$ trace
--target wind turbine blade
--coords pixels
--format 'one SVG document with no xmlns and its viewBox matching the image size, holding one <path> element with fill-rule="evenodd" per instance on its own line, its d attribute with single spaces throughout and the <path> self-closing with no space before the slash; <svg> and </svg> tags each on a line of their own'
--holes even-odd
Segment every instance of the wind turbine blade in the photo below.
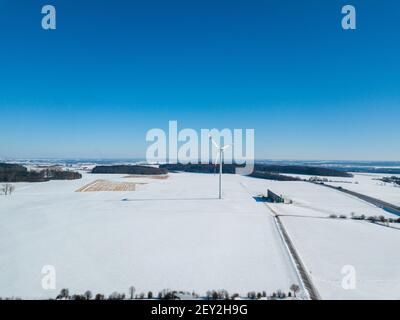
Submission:
<svg viewBox="0 0 400 320">
<path fill-rule="evenodd" d="M 226 145 L 220 149 L 224 150 L 223 151 L 230 147 L 230 145 Z"/>
<path fill-rule="evenodd" d="M 213 145 L 218 149 L 220 149 L 220 148 L 214 140 L 210 134 L 209 137 Z"/>
</svg>

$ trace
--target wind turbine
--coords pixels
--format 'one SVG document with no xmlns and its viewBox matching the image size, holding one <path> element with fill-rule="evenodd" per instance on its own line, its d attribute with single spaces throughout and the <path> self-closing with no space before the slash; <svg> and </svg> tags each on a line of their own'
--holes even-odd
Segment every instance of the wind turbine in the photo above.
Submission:
<svg viewBox="0 0 400 320">
<path fill-rule="evenodd" d="M 217 149 L 218 151 L 217 156 L 215 162 L 215 166 L 217 163 L 218 158 L 220 159 L 219 178 L 219 199 L 222 199 L 222 171 L 223 157 L 223 153 L 229 146 L 230 145 L 223 146 L 219 146 L 213 139 L 211 135 L 209 137 L 212 143 Z"/>
</svg>

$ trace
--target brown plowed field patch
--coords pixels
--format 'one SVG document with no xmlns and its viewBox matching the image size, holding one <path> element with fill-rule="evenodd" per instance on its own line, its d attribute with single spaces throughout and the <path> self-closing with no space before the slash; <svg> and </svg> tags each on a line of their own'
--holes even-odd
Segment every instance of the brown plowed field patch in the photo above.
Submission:
<svg viewBox="0 0 400 320">
<path fill-rule="evenodd" d="M 87 192 L 108 191 L 135 191 L 136 185 L 138 183 L 126 182 L 114 182 L 106 180 L 96 180 L 76 190 L 76 192 Z"/>
</svg>

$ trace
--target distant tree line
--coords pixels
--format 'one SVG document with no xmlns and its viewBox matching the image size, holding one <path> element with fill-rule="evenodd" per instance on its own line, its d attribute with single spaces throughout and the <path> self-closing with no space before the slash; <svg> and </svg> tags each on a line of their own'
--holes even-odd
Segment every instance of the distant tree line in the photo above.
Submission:
<svg viewBox="0 0 400 320">
<path fill-rule="evenodd" d="M 112 165 L 108 166 L 97 166 L 92 169 L 92 173 L 97 174 L 128 174 L 149 175 L 159 175 L 168 173 L 168 170 L 164 168 L 160 168 L 147 166 L 137 165 Z"/>
<path fill-rule="evenodd" d="M 43 182 L 51 180 L 70 180 L 79 179 L 83 176 L 80 173 L 71 171 L 66 171 L 51 169 L 46 169 L 38 171 L 30 171 L 25 167 L 21 165 L 15 164 L 0 163 L 0 182 Z"/>
<path fill-rule="evenodd" d="M 47 180 L 72 180 L 79 179 L 83 176 L 80 173 L 72 171 L 64 171 L 56 170 L 46 169 L 42 171 L 41 172 Z"/>
<path fill-rule="evenodd" d="M 159 167 L 167 170 L 171 172 L 182 172 L 203 173 L 212 173 L 219 172 L 219 165 L 211 164 L 194 164 L 188 163 L 190 164 L 184 164 L 179 163 L 175 164 L 163 164 Z M 230 174 L 234 174 L 236 169 L 237 165 L 231 164 L 223 164 L 222 168 L 222 172 L 225 173 Z"/>
<path fill-rule="evenodd" d="M 281 173 L 288 174 L 310 175 L 344 177 L 353 177 L 349 173 L 328 168 L 305 166 L 293 166 L 273 165 L 255 164 L 253 173 L 250 176 L 264 179 L 286 181 L 295 181 L 300 179 L 296 177 L 292 177 L 281 175 Z M 215 173 L 219 172 L 219 165 L 211 164 L 183 164 L 180 163 L 176 164 L 164 164 L 159 166 L 172 172 L 183 172 L 206 173 Z M 222 173 L 233 174 L 240 165 L 232 164 L 222 164 Z"/>
<path fill-rule="evenodd" d="M 390 177 L 385 177 L 381 178 L 381 182 L 382 181 L 386 183 L 393 183 L 399 185 L 400 185 L 400 177 L 392 176 Z"/>
<path fill-rule="evenodd" d="M 382 216 L 383 215 L 377 216 L 367 216 L 363 214 L 359 215 L 354 214 L 356 213 L 351 213 L 351 219 L 355 220 L 364 221 L 362 220 L 368 221 L 374 223 L 400 223 L 400 217 L 398 218 L 393 218 Z M 347 216 L 342 214 L 341 215 L 331 214 L 330 213 L 329 218 L 334 219 L 338 219 L 336 218 L 343 219 L 347 219 Z"/>
<path fill-rule="evenodd" d="M 364 166 L 360 167 L 350 167 L 349 171 L 350 170 L 352 172 L 369 173 L 384 174 L 400 174 L 400 168 L 396 168 L 376 167 L 369 167 Z"/>
<path fill-rule="evenodd" d="M 291 174 L 310 175 L 324 176 L 337 177 L 353 177 L 353 175 L 347 172 L 337 170 L 329 168 L 309 166 L 295 165 L 275 165 L 255 164 L 255 171 L 261 171 L 279 173 Z"/>
<path fill-rule="evenodd" d="M 285 181 L 300 181 L 300 179 L 295 177 L 282 175 L 281 174 L 268 172 L 262 171 L 255 171 L 251 174 L 249 175 L 252 177 L 259 178 L 268 180 Z"/>
</svg>

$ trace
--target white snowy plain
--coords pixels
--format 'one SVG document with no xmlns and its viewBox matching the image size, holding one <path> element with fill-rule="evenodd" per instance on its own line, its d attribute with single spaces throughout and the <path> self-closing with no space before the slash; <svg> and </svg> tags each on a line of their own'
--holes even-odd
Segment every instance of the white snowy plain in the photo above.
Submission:
<svg viewBox="0 0 400 320">
<path fill-rule="evenodd" d="M 314 283 L 323 299 L 400 299 L 400 254 L 398 248 L 400 241 L 400 230 L 377 225 L 364 221 L 294 217 L 281 217 Z"/>
<path fill-rule="evenodd" d="M 341 186 L 346 189 L 383 200 L 397 206 L 400 206 L 400 186 L 392 183 L 386 183 L 380 180 L 381 178 L 386 177 L 395 176 L 399 177 L 400 175 L 396 174 L 387 174 L 365 173 L 352 173 L 353 177 L 348 178 L 342 177 L 318 177 L 322 179 L 324 178 L 330 180 L 324 183 L 337 187 Z M 294 175 L 286 174 L 289 176 L 295 176 L 307 180 L 310 178 L 316 176 L 304 175 Z"/>
<path fill-rule="evenodd" d="M 293 200 L 293 204 L 269 204 L 271 208 L 278 213 L 313 281 L 323 299 L 400 299 L 400 253 L 396 247 L 400 240 L 400 230 L 349 219 L 329 219 L 330 214 L 342 214 L 349 217 L 352 212 L 357 214 L 394 216 L 361 200 L 335 190 L 305 182 L 279 182 L 232 175 L 223 175 L 224 200 L 218 200 L 218 174 L 171 173 L 169 179 L 124 178 L 120 175 L 94 175 L 84 173 L 83 179 L 72 181 L 54 181 L 42 183 L 17 183 L 15 192 L 10 196 L 0 196 L 0 296 L 30 298 L 54 298 L 62 288 L 68 288 L 71 293 L 82 293 L 87 290 L 107 294 L 117 291 L 126 293 L 132 284 L 138 292 L 157 291 L 168 288 L 204 294 L 207 290 L 224 289 L 244 295 L 249 291 L 273 291 L 280 289 L 287 291 L 292 283 L 298 283 L 298 278 L 275 226 L 271 212 L 264 203 L 256 202 L 253 197 L 265 193 L 268 188 Z M 94 192 L 80 193 L 74 191 L 97 178 L 115 181 L 146 182 L 132 192 Z M 56 290 L 44 290 L 41 284 L 43 276 L 41 270 L 44 265 L 53 265 L 56 269 Z M 340 272 L 345 265 L 353 265 L 356 272 L 356 288 L 348 291 L 341 285 L 345 275 Z"/>
<path fill-rule="evenodd" d="M 394 218 L 398 217 L 357 198 L 336 190 L 306 182 L 285 182 L 258 180 L 253 180 L 247 185 L 255 193 L 259 193 L 268 188 L 293 200 L 293 204 L 267 204 L 278 214 L 290 237 L 322 299 L 400 299 L 400 252 L 397 247 L 400 242 L 400 233 L 399 224 L 390 224 L 391 228 L 383 225 L 373 224 L 367 221 L 358 221 L 350 219 L 351 212 L 368 216 L 384 216 Z M 382 187 L 367 179 L 360 179 L 357 174 L 354 179 L 359 180 L 359 190 L 367 190 L 369 195 L 379 198 L 383 198 L 381 193 L 375 191 Z M 329 214 L 344 215 L 349 219 L 335 219 L 329 218 Z M 349 281 L 351 274 L 349 267 L 354 269 L 354 282 Z M 393 200 L 392 195 L 388 195 L 386 199 Z M 355 284 L 353 288 L 349 283 Z M 344 187 L 349 188 L 347 183 Z"/>
<path fill-rule="evenodd" d="M 0 296 L 7 297 L 16 296 L 24 298 L 54 298 L 62 288 L 68 288 L 71 293 L 83 293 L 87 290 L 108 295 L 115 291 L 126 293 L 132 284 L 138 292 L 159 291 L 166 289 L 181 290 L 203 294 L 208 290 L 223 289 L 243 295 L 250 291 L 266 291 L 270 293 L 278 289 L 288 291 L 291 284 L 299 282 L 284 248 L 271 216 L 262 203 L 257 203 L 241 184 L 239 176 L 224 175 L 224 200 L 218 200 L 218 175 L 177 173 L 165 180 L 124 178 L 120 175 L 94 175 L 84 173 L 83 179 L 71 181 L 53 181 L 41 183 L 16 183 L 16 191 L 10 196 L 0 196 Z M 78 188 L 96 179 L 147 182 L 132 192 L 75 192 Z M 42 289 L 42 267 L 50 264 L 56 269 L 56 290 L 46 290 Z"/>
</svg>

